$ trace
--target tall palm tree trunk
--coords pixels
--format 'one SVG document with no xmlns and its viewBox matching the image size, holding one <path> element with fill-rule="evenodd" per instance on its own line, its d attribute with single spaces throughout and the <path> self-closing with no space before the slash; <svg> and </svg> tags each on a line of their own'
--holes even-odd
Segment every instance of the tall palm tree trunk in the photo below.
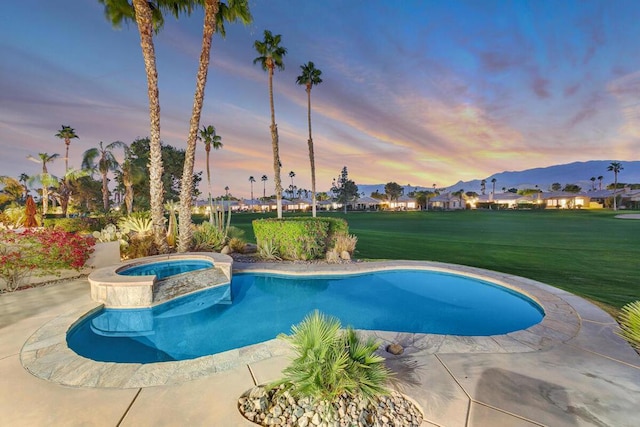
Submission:
<svg viewBox="0 0 640 427">
<path fill-rule="evenodd" d="M 617 171 L 614 170 L 614 182 L 613 201 L 613 210 L 616 211 L 617 211 Z"/>
<path fill-rule="evenodd" d="M 283 211 L 282 208 L 282 194 L 281 171 L 281 167 L 279 155 L 279 145 L 277 127 L 275 120 L 275 113 L 273 97 L 273 64 L 268 66 L 269 84 L 269 96 L 271 115 L 271 126 L 270 128 L 271 132 L 273 153 L 274 167 L 274 181 L 276 193 L 277 213 L 277 218 L 281 219 Z"/>
<path fill-rule="evenodd" d="M 107 172 L 103 172 L 105 173 L 102 173 L 102 187 L 103 205 L 105 212 L 107 212 L 109 208 L 109 194 L 108 185 Z"/>
<path fill-rule="evenodd" d="M 212 189 L 210 169 L 210 156 L 211 144 L 207 144 L 205 149 L 206 151 L 206 165 L 208 194 L 209 214 L 209 220 L 212 225 L 213 223 L 213 214 L 214 216 L 213 210 L 212 193 Z"/>
<path fill-rule="evenodd" d="M 196 82 L 196 88 L 188 138 L 181 186 L 179 220 L 179 237 L 178 252 L 184 252 L 190 250 L 192 237 L 192 227 L 191 214 L 193 187 L 193 174 L 197 135 L 204 99 L 213 33 L 216 28 L 216 16 L 218 12 L 219 0 L 206 0 L 204 8 L 205 14 L 203 31 L 202 46 Z"/>
<path fill-rule="evenodd" d="M 154 238 L 155 243 L 161 253 L 169 252 L 166 240 L 165 224 L 163 206 L 163 193 L 162 174 L 163 170 L 160 135 L 160 112 L 158 80 L 153 39 L 153 33 L 152 12 L 146 0 L 132 0 L 135 11 L 135 17 L 140 36 L 141 46 L 147 79 L 150 119 L 150 161 L 149 165 L 151 214 Z"/>
<path fill-rule="evenodd" d="M 311 119 L 311 85 L 309 84 L 306 89 L 308 97 L 308 124 L 309 136 L 308 143 L 309 153 L 311 172 L 312 196 L 312 217 L 316 217 L 316 190 L 315 167 L 315 162 L 313 144 L 312 136 Z"/>
</svg>

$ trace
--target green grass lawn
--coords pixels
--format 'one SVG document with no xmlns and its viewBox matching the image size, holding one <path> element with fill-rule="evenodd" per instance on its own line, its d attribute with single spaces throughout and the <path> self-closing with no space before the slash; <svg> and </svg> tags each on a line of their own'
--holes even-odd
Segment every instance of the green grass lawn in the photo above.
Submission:
<svg viewBox="0 0 640 427">
<path fill-rule="evenodd" d="M 345 218 L 349 222 L 350 232 L 359 238 L 355 257 L 363 259 L 397 259 L 437 261 L 478 267 L 522 276 L 543 282 L 616 308 L 635 300 L 640 300 L 640 220 L 617 220 L 613 211 L 578 210 L 574 211 L 494 211 L 478 210 L 453 212 L 392 212 L 350 213 L 346 215 L 339 213 L 322 213 L 318 214 Z M 232 224 L 245 230 L 247 239 L 254 240 L 250 220 L 266 216 L 258 214 L 237 214 L 232 217 Z"/>
</svg>

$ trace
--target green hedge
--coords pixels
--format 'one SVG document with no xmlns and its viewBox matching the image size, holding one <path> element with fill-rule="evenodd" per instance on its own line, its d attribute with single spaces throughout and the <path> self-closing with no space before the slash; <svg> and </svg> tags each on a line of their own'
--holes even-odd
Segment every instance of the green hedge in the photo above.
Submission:
<svg viewBox="0 0 640 427">
<path fill-rule="evenodd" d="M 284 219 L 259 219 L 252 221 L 253 228 L 257 244 L 260 248 L 262 244 L 268 243 L 276 249 L 277 255 L 283 259 L 296 260 L 306 260 L 324 257 L 328 245 L 333 241 L 336 234 L 343 233 L 348 233 L 348 226 L 345 220 L 334 218 L 319 218 L 295 217 Z"/>
</svg>

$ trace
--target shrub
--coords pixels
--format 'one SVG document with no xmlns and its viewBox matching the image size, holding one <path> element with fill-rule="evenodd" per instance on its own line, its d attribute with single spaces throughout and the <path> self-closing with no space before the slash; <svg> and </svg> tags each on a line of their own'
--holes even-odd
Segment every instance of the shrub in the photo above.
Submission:
<svg viewBox="0 0 640 427">
<path fill-rule="evenodd" d="M 128 245 L 124 246 L 121 246 L 122 257 L 125 259 L 132 259 L 156 255 L 160 253 L 158 248 L 155 243 L 154 238 L 152 234 L 137 234 L 129 239 Z"/>
<path fill-rule="evenodd" d="M 149 214 L 145 212 L 146 213 L 134 213 L 128 216 L 124 217 L 118 222 L 118 226 L 122 231 L 123 233 L 128 234 L 132 232 L 142 235 L 151 234 L 153 230 L 152 221 Z"/>
<path fill-rule="evenodd" d="M 44 220 L 44 227 L 57 229 L 72 233 L 75 232 L 83 232 L 87 233 L 91 232 L 99 227 L 99 221 L 93 218 L 48 218 Z"/>
<path fill-rule="evenodd" d="M 224 246 L 227 240 L 223 231 L 213 224 L 208 221 L 206 221 L 201 224 L 196 226 L 195 227 L 192 238 L 192 249 L 195 251 L 214 251 L 219 252 Z"/>
<path fill-rule="evenodd" d="M 271 219 L 261 219 L 252 221 L 258 247 L 264 246 L 263 242 L 270 241 L 273 246 L 277 249 L 277 253 L 284 259 L 297 260 L 305 260 L 318 258 L 324 255 L 328 235 L 329 223 L 323 219 L 313 218 L 292 218 L 287 220 Z"/>
<path fill-rule="evenodd" d="M 5 281 L 7 290 L 15 290 L 33 273 L 40 275 L 59 275 L 59 269 L 74 269 L 78 270 L 84 266 L 90 255 L 94 251 L 95 239 L 91 237 L 86 237 L 76 234 L 54 229 L 28 229 L 21 233 L 16 233 L 9 231 L 0 231 L 0 275 Z"/>
<path fill-rule="evenodd" d="M 341 255 L 343 251 L 345 251 L 352 255 L 355 250 L 357 240 L 358 240 L 356 235 L 341 234 L 336 236 L 334 247 L 335 252 Z"/>
<path fill-rule="evenodd" d="M 619 335 L 626 340 L 638 351 L 640 351 L 640 301 L 636 301 L 626 305 L 621 309 L 621 313 L 619 317 L 620 327 L 621 329 Z"/>
<path fill-rule="evenodd" d="M 279 338 L 286 340 L 293 346 L 295 357 L 289 366 L 283 370 L 284 377 L 271 386 L 278 387 L 284 384 L 293 397 L 309 397 L 316 400 L 334 401 L 343 394 L 353 397 L 368 399 L 381 395 L 388 394 L 386 384 L 392 373 L 384 366 L 384 358 L 374 353 L 379 346 L 372 337 L 363 342 L 352 328 L 341 330 L 340 321 L 334 317 L 326 316 L 316 310 L 305 317 L 301 323 L 292 327 L 290 336 L 280 335 Z"/>
<path fill-rule="evenodd" d="M 230 239 L 228 245 L 232 252 L 243 253 L 244 253 L 244 250 L 246 242 L 239 238 L 235 237 Z"/>
</svg>

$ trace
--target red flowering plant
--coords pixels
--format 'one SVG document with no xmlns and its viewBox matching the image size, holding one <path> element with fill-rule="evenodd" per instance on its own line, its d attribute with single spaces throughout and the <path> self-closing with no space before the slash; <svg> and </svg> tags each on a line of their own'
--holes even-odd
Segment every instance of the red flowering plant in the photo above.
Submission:
<svg viewBox="0 0 640 427">
<path fill-rule="evenodd" d="M 5 279 L 5 291 L 13 291 L 23 284 L 25 280 L 33 274 L 40 276 L 49 275 L 60 275 L 60 270 L 67 269 L 74 269 L 78 270 L 83 267 L 90 255 L 94 250 L 95 240 L 92 236 L 86 237 L 76 234 L 54 229 L 28 229 L 21 233 L 17 233 L 6 230 L 0 231 L 0 278 Z"/>
</svg>

